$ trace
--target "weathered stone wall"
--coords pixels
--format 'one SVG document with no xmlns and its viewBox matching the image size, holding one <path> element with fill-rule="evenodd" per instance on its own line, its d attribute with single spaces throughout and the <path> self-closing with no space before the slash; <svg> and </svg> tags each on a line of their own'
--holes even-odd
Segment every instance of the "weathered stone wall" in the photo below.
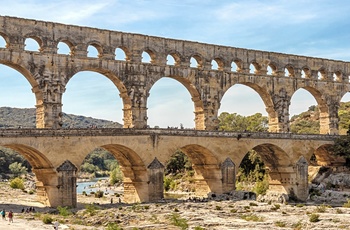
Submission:
<svg viewBox="0 0 350 230">
<path fill-rule="evenodd" d="M 221 100 L 227 90 L 235 84 L 242 84 L 252 88 L 259 94 L 265 104 L 269 119 L 269 129 L 273 132 L 289 132 L 289 105 L 294 92 L 303 87 L 315 97 L 320 109 L 320 134 L 332 134 L 338 132 L 338 109 L 341 98 L 349 89 L 350 63 L 341 61 L 238 48 L 158 37 L 48 22 L 0 16 L 0 35 L 6 40 L 7 46 L 0 49 L 0 63 L 7 65 L 21 72 L 31 84 L 37 100 L 37 128 L 59 128 L 62 124 L 62 96 L 69 81 L 76 73 L 86 70 L 98 72 L 106 76 L 116 85 L 124 104 L 124 127 L 133 127 L 142 128 L 147 126 L 147 98 L 154 83 L 162 77 L 171 77 L 184 85 L 191 95 L 194 106 L 196 130 L 215 130 L 218 126 L 217 118 Z M 25 50 L 25 38 L 33 38 L 38 42 L 40 49 L 36 52 Z M 57 54 L 59 41 L 65 43 L 70 49 L 70 55 Z M 90 44 L 100 52 L 96 58 L 87 57 L 87 49 Z M 125 60 L 115 60 L 115 52 L 118 47 L 125 52 Z M 142 62 L 142 52 L 147 52 L 151 58 L 150 64 Z M 168 54 L 175 59 L 175 65 L 167 65 Z M 198 64 L 196 68 L 189 67 L 191 58 L 195 59 Z M 212 69 L 212 60 L 217 63 L 218 69 Z M 233 63 L 236 67 L 232 68 Z"/>
</svg>

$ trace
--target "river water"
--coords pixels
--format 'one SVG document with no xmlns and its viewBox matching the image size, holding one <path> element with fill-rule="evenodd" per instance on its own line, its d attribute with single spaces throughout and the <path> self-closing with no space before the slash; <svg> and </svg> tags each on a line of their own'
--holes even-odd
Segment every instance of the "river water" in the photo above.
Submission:
<svg viewBox="0 0 350 230">
<path fill-rule="evenodd" d="M 82 194 L 84 190 L 88 195 L 91 192 L 95 192 L 99 190 L 104 190 L 102 191 L 107 192 L 113 194 L 115 193 L 115 191 L 111 189 L 107 188 L 101 188 L 97 186 L 96 187 L 96 183 L 100 180 L 105 180 L 109 178 L 107 177 L 104 177 L 100 178 L 95 178 L 89 181 L 79 182 L 77 182 L 77 194 Z"/>
</svg>

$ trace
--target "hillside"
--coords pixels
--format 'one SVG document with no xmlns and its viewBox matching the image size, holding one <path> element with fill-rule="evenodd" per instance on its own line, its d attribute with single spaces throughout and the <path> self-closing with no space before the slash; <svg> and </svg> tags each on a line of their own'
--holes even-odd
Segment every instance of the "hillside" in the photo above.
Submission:
<svg viewBox="0 0 350 230">
<path fill-rule="evenodd" d="M 35 128 L 35 108 L 24 108 L 24 109 L 5 107 L 0 107 L 0 128 L 16 128 L 20 127 L 23 128 Z M 121 128 L 122 126 L 120 123 L 88 117 L 63 113 L 63 128 L 69 128 L 67 127 L 76 128 L 87 128 L 93 126 L 107 128 Z"/>
<path fill-rule="evenodd" d="M 309 110 L 298 115 L 294 115 L 291 119 L 291 125 L 290 123 L 291 131 L 291 132 L 296 133 L 303 133 L 318 134 L 320 125 L 319 124 L 319 111 L 317 106 L 314 105 L 309 107 Z M 340 105 L 338 113 L 339 119 L 339 133 L 342 134 L 346 134 L 346 133 L 350 126 L 350 102 L 341 102 Z"/>
</svg>

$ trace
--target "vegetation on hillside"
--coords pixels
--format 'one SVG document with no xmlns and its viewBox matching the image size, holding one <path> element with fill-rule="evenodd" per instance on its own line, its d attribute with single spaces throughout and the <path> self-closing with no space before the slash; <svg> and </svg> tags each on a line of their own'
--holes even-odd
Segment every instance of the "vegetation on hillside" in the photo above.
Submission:
<svg viewBox="0 0 350 230">
<path fill-rule="evenodd" d="M 0 128 L 19 128 L 17 127 L 26 128 L 35 128 L 36 118 L 36 113 L 35 108 L 26 108 L 22 109 L 18 108 L 0 107 Z M 120 128 L 123 126 L 116 122 L 104 120 L 81 116 L 63 113 L 63 119 L 62 117 L 63 124 L 63 128 L 87 128 L 92 127 L 113 128 Z"/>
</svg>

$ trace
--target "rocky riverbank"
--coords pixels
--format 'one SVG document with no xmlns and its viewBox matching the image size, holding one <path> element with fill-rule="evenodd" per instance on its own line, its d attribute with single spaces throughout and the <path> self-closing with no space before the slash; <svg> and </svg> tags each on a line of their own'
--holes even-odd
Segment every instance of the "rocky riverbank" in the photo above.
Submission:
<svg viewBox="0 0 350 230">
<path fill-rule="evenodd" d="M 10 189 L 7 185 L 1 184 L 0 209 L 13 210 L 15 214 L 14 223 L 10 224 L 6 221 L 0 221 L 0 229 L 52 229 L 52 225 L 43 224 L 42 219 L 46 214 L 61 222 L 60 229 L 105 229 L 109 224 L 114 223 L 114 229 L 118 229 L 117 226 L 127 229 L 187 229 L 211 229 L 215 230 L 236 229 L 339 229 L 350 229 L 350 208 L 338 206 L 333 207 L 325 204 L 317 204 L 311 201 L 304 204 L 297 204 L 260 202 L 252 200 L 237 200 L 243 196 L 222 196 L 207 200 L 168 200 L 156 203 L 135 204 L 131 205 L 120 203 L 110 203 L 109 197 L 97 198 L 90 196 L 78 195 L 79 207 L 70 211 L 73 213 L 66 216 L 59 215 L 56 209 L 45 207 L 39 203 L 35 202 L 35 195 L 30 195 L 19 190 Z M 35 213 L 21 213 L 22 208 L 35 207 Z M 345 192 L 346 196 L 350 198 L 350 193 Z M 334 193 L 327 190 L 326 193 Z"/>
</svg>

